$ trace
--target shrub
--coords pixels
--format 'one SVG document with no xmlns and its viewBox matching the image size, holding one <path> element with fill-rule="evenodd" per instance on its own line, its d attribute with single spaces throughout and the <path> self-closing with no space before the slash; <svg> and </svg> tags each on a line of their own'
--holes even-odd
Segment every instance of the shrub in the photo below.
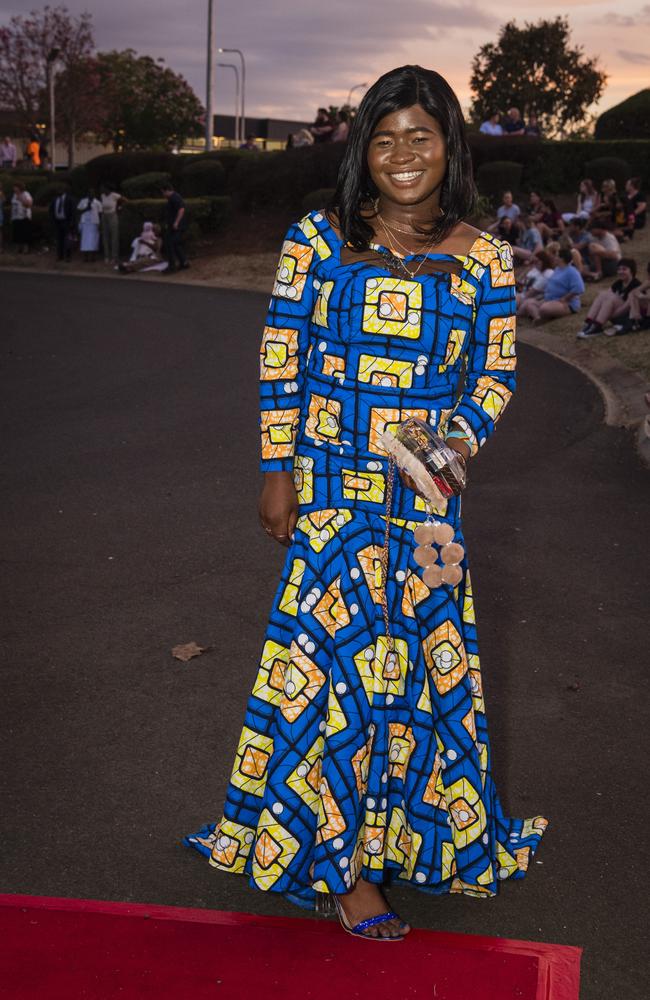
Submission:
<svg viewBox="0 0 650 1000">
<path fill-rule="evenodd" d="M 481 164 L 477 170 L 476 175 L 477 184 L 480 194 L 495 198 L 505 190 L 516 192 L 520 189 L 523 170 L 522 164 L 516 162 L 504 160 L 496 160 Z"/>
<path fill-rule="evenodd" d="M 96 187 L 103 182 L 119 187 L 126 179 L 146 173 L 155 172 L 167 172 L 175 182 L 179 177 L 185 163 L 192 159 L 191 155 L 183 156 L 165 152 L 145 152 L 136 152 L 104 154 L 89 161 L 84 165 L 90 184 Z"/>
<path fill-rule="evenodd" d="M 186 165 L 181 176 L 180 187 L 182 194 L 188 197 L 194 197 L 206 195 L 218 195 L 223 193 L 225 186 L 225 169 L 220 161 L 213 158 L 190 162 Z"/>
<path fill-rule="evenodd" d="M 163 198 L 131 200 L 124 205 L 120 213 L 120 237 L 121 251 L 124 255 L 129 251 L 132 240 L 141 232 L 145 221 L 165 225 L 167 201 Z M 229 198 L 221 196 L 207 197 L 189 199 L 185 201 L 187 216 L 190 227 L 190 238 L 193 232 L 206 233 L 216 233 L 229 215 L 231 203 Z"/>
<path fill-rule="evenodd" d="M 597 120 L 594 133 L 597 140 L 614 139 L 650 139 L 650 87 L 631 96 L 614 107 L 607 110 Z"/>
<path fill-rule="evenodd" d="M 302 198 L 301 208 L 304 215 L 312 211 L 325 208 L 331 200 L 335 192 L 335 188 L 323 188 L 310 192 Z"/>
<path fill-rule="evenodd" d="M 68 184 L 72 194 L 78 198 L 84 196 L 91 185 L 89 178 L 84 165 L 78 165 L 70 170 L 62 171 L 57 171 L 56 176 L 57 181 Z"/>
<path fill-rule="evenodd" d="M 609 156 L 596 158 L 585 163 L 585 176 L 592 179 L 596 187 L 599 187 L 603 180 L 610 178 L 614 179 L 619 190 L 623 189 L 625 182 L 632 174 L 630 166 L 625 160 L 619 157 Z"/>
<path fill-rule="evenodd" d="M 228 179 L 227 189 L 237 200 L 239 206 L 244 209 L 265 206 L 281 206 L 300 211 L 302 199 L 311 191 L 335 187 L 339 168 L 345 147 L 343 143 L 333 143 L 266 153 L 247 152 L 246 157 L 242 157 Z"/>
<path fill-rule="evenodd" d="M 196 162 L 215 161 L 220 163 L 223 167 L 227 177 L 231 174 L 241 160 L 249 156 L 251 151 L 232 148 L 225 148 L 225 149 L 191 155 L 190 162 Z"/>
<path fill-rule="evenodd" d="M 27 190 L 35 200 L 38 193 L 50 182 L 52 175 L 48 173 L 39 174 L 34 172 L 32 173 L 25 173 L 13 172 L 11 173 L 2 174 L 2 188 L 6 197 L 10 198 L 13 192 L 13 185 L 18 181 L 22 182 Z"/>
<path fill-rule="evenodd" d="M 32 210 L 32 238 L 33 242 L 38 243 L 54 239 L 48 208 L 41 206 L 34 206 Z"/>
<path fill-rule="evenodd" d="M 139 174 L 123 181 L 121 185 L 121 193 L 128 199 L 140 199 L 155 198 L 160 196 L 162 184 L 171 183 L 171 175 L 167 172 L 152 171 L 148 173 Z"/>
<path fill-rule="evenodd" d="M 36 205 L 49 207 L 50 203 L 61 194 L 70 191 L 70 185 L 60 180 L 49 182 L 40 188 L 34 199 L 34 204 Z"/>
</svg>

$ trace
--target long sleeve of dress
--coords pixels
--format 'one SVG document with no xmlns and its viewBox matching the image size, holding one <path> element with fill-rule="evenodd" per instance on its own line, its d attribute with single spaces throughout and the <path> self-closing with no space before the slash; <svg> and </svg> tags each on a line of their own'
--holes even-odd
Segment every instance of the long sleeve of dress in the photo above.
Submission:
<svg viewBox="0 0 650 1000">
<path fill-rule="evenodd" d="M 303 396 L 304 372 L 309 346 L 310 321 L 316 295 L 314 284 L 313 268 L 318 258 L 316 250 L 305 233 L 306 226 L 304 221 L 290 228 L 283 243 L 260 349 L 260 389 L 261 471 L 291 471 Z"/>
<path fill-rule="evenodd" d="M 510 399 L 516 384 L 515 368 L 516 364 L 515 341 L 516 312 L 515 284 L 511 248 L 507 243 L 498 243 L 490 254 L 480 278 L 475 301 L 475 308 L 471 334 L 466 354 L 466 377 L 461 395 L 449 419 L 449 424 L 454 423 L 462 428 L 468 436 L 471 454 L 474 455 L 487 439 Z"/>
</svg>

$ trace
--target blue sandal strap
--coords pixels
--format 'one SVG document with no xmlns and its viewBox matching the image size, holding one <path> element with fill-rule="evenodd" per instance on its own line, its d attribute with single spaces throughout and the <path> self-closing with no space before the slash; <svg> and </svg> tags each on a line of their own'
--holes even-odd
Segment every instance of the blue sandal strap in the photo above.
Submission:
<svg viewBox="0 0 650 1000">
<path fill-rule="evenodd" d="M 391 911 L 360 922 L 352 928 L 352 932 L 356 934 L 360 934 L 367 929 L 378 924 L 395 918 L 399 919 L 397 914 Z"/>
</svg>

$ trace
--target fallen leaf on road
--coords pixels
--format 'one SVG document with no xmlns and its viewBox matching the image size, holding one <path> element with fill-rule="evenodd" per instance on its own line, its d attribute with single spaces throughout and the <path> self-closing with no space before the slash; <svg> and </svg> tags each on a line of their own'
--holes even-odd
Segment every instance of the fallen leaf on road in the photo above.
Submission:
<svg viewBox="0 0 650 1000">
<path fill-rule="evenodd" d="M 184 662 L 186 662 L 195 657 L 200 655 L 204 652 L 208 651 L 211 647 L 201 647 L 195 642 L 188 642 L 190 643 L 176 645 L 171 651 L 173 657 Z"/>
</svg>

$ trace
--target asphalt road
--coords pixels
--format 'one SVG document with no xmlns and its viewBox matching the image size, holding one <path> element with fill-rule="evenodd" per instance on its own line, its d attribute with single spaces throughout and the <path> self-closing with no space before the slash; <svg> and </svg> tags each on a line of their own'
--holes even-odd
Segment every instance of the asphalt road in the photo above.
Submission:
<svg viewBox="0 0 650 1000">
<path fill-rule="evenodd" d="M 302 915 L 285 901 L 249 889 L 242 878 L 215 871 L 178 843 L 182 834 L 218 817 L 283 553 L 257 527 L 257 349 L 266 301 L 262 295 L 139 282 L 7 274 L 2 276 L 2 393 L 4 460 L 2 464 L 3 652 L 1 718 L 3 749 L 0 879 L 1 891 L 135 901 Z M 472 562 L 496 779 L 507 809 L 516 815 L 546 814 L 551 824 L 529 876 L 490 901 L 432 897 L 407 890 L 394 893 L 394 903 L 418 926 L 584 946 L 584 1000 L 635 1000 L 647 997 L 645 846 L 647 838 L 647 655 L 648 479 L 625 432 L 605 427 L 598 392 L 578 372 L 541 353 L 521 348 L 520 388 L 497 434 L 473 465 L 464 521 Z M 185 665 L 170 657 L 171 646 L 193 640 L 214 649 Z"/>
</svg>

